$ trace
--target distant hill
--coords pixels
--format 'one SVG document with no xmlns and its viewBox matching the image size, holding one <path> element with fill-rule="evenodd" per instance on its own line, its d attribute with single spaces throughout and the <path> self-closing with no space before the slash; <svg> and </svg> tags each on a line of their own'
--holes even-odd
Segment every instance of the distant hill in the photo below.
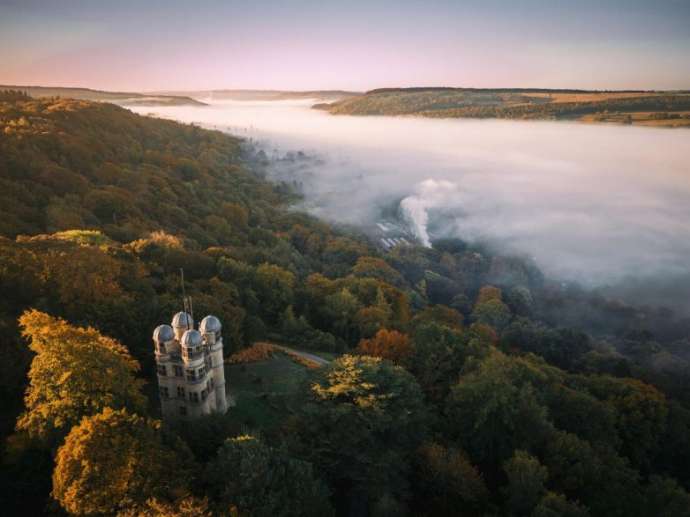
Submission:
<svg viewBox="0 0 690 517">
<path fill-rule="evenodd" d="M 316 104 L 314 108 L 340 115 L 384 115 L 401 116 L 405 115 L 438 118 L 491 118 L 514 119 L 576 120 L 586 122 L 610 122 L 669 127 L 690 126 L 690 91 L 602 91 L 534 89 L 489 89 L 434 87 L 418 87 L 414 88 L 388 88 L 372 90 L 361 96 L 352 97 L 329 103 Z"/>
<path fill-rule="evenodd" d="M 198 99 L 233 100 L 250 101 L 272 101 L 298 99 L 318 99 L 333 102 L 363 95 L 361 92 L 355 92 L 339 90 L 319 90 L 297 91 L 273 90 L 229 89 L 222 89 L 220 90 L 176 91 L 171 91 L 155 92 L 163 95 L 188 96 Z"/>
<path fill-rule="evenodd" d="M 201 106 L 206 104 L 187 96 L 177 95 L 147 94 L 128 92 L 113 92 L 97 90 L 87 88 L 55 87 L 11 85 L 0 85 L 0 90 L 20 90 L 35 98 L 50 98 L 55 97 L 102 102 L 109 102 L 124 106 L 142 105 L 151 106 L 165 106 L 184 105 Z"/>
</svg>

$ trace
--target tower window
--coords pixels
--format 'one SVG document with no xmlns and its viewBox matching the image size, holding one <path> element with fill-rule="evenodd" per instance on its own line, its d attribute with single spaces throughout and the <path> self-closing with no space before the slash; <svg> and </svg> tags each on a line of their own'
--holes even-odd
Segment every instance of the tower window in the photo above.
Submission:
<svg viewBox="0 0 690 517">
<path fill-rule="evenodd" d="M 190 401 L 193 402 L 198 403 L 199 401 L 199 394 L 196 392 L 190 392 L 189 395 Z"/>
<path fill-rule="evenodd" d="M 195 370 L 191 369 L 189 370 L 187 370 L 187 374 L 186 377 L 188 381 L 196 381 Z"/>
<path fill-rule="evenodd" d="M 177 389 L 177 396 L 183 398 L 185 398 L 185 388 L 181 386 L 178 386 Z"/>
<path fill-rule="evenodd" d="M 183 369 L 181 366 L 177 365 L 173 365 L 174 371 L 174 375 L 177 377 L 183 377 Z"/>
<path fill-rule="evenodd" d="M 167 372 L 166 365 L 159 365 L 161 364 L 157 365 L 157 370 L 158 374 L 162 376 L 166 376 L 167 374 Z"/>
<path fill-rule="evenodd" d="M 168 387 L 160 387 L 160 392 L 162 397 L 165 398 L 169 398 L 169 391 Z"/>
<path fill-rule="evenodd" d="M 159 343 L 159 351 L 161 354 L 165 354 L 166 352 L 166 347 L 164 343 Z"/>
</svg>

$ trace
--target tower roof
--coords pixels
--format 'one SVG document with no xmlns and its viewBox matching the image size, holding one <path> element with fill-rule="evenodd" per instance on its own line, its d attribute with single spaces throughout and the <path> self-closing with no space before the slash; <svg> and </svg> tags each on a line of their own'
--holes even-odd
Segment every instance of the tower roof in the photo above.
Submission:
<svg viewBox="0 0 690 517">
<path fill-rule="evenodd" d="M 153 336 L 154 341 L 160 343 L 164 343 L 173 340 L 175 336 L 172 327 L 164 324 L 160 325 L 154 329 Z"/>
<path fill-rule="evenodd" d="M 182 347 L 196 347 L 202 345 L 202 336 L 200 332 L 196 330 L 192 329 L 187 331 L 182 335 L 181 342 Z"/>
<path fill-rule="evenodd" d="M 183 311 L 181 311 L 174 315 L 172 322 L 172 326 L 178 328 L 182 327 L 190 329 L 194 328 L 194 323 L 191 315 Z"/>
<path fill-rule="evenodd" d="M 221 331 L 222 326 L 220 320 L 216 317 L 212 315 L 209 315 L 202 319 L 199 327 L 199 331 L 203 334 L 210 333 L 216 333 Z"/>
</svg>

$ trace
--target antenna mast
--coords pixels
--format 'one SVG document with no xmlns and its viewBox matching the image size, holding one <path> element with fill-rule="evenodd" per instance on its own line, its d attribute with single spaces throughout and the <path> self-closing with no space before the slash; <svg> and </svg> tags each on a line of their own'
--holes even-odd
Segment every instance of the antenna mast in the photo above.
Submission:
<svg viewBox="0 0 690 517">
<path fill-rule="evenodd" d="M 183 309 L 185 313 L 189 314 L 193 322 L 193 311 L 191 295 L 190 297 L 186 297 L 184 277 L 184 272 L 183 268 L 180 268 L 181 287 L 182 291 Z M 191 330 L 189 318 L 187 318 L 187 329 Z"/>
</svg>

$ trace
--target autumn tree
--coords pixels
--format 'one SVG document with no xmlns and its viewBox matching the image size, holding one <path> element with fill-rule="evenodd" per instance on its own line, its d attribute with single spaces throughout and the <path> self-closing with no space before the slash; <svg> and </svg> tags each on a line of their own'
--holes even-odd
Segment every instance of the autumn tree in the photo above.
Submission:
<svg viewBox="0 0 690 517">
<path fill-rule="evenodd" d="M 32 361 L 29 373 L 29 386 L 25 399 L 25 410 L 17 420 L 17 428 L 50 444 L 57 444 L 64 435 L 85 416 L 96 414 L 105 408 L 127 408 L 133 411 L 144 411 L 147 403 L 141 392 L 143 381 L 135 377 L 140 365 L 129 355 L 126 348 L 116 341 L 102 335 L 94 328 L 75 327 L 63 320 L 35 310 L 24 312 L 19 321 L 23 336 L 29 340 L 31 350 L 36 353 Z"/>
<path fill-rule="evenodd" d="M 182 496 L 186 492 L 191 473 L 191 454 L 178 439 L 174 444 L 166 443 L 160 429 L 160 422 L 129 413 L 125 410 L 114 410 L 106 407 L 101 413 L 85 418 L 70 431 L 62 447 L 58 450 L 53 478 L 53 496 L 67 512 L 78 515 L 112 514 L 139 506 L 144 506 L 150 498 L 172 500 Z"/>
<path fill-rule="evenodd" d="M 424 309 L 416 314 L 412 321 L 412 326 L 415 327 L 430 323 L 435 323 L 446 326 L 452 329 L 458 330 L 462 330 L 462 326 L 464 317 L 456 310 L 444 305 L 434 305 L 423 308 Z"/>
<path fill-rule="evenodd" d="M 359 328 L 360 335 L 365 338 L 369 338 L 373 336 L 380 330 L 389 327 L 393 315 L 393 311 L 384 294 L 383 289 L 379 286 L 376 291 L 376 299 L 374 304 L 360 309 L 355 316 L 355 320 Z"/>
<path fill-rule="evenodd" d="M 207 498 L 199 498 L 192 496 L 186 496 L 172 502 L 153 498 L 148 499 L 145 504 L 122 510 L 118 512 L 118 517 L 213 517 Z M 232 510 L 228 513 L 229 517 L 238 517 L 237 514 L 233 515 Z"/>
<path fill-rule="evenodd" d="M 373 338 L 360 340 L 356 350 L 357 354 L 387 359 L 398 365 L 406 365 L 412 356 L 413 350 L 409 337 L 407 335 L 394 330 L 380 329 Z"/>
<path fill-rule="evenodd" d="M 489 493 L 482 477 L 477 468 L 471 464 L 465 453 L 460 449 L 446 447 L 438 443 L 430 442 L 424 444 L 418 449 L 415 461 L 415 480 L 417 487 L 418 504 L 433 516 L 460 515 L 466 516 L 473 515 L 481 515 L 481 511 L 488 499 Z"/>
<path fill-rule="evenodd" d="M 502 293 L 501 289 L 491 285 L 487 285 L 480 289 L 475 303 L 478 305 L 494 300 L 502 301 Z"/>
<path fill-rule="evenodd" d="M 387 262 L 382 259 L 373 257 L 364 256 L 358 258 L 356 263 L 351 272 L 358 277 L 366 277 L 375 278 L 392 285 L 401 286 L 403 281 L 400 273 L 390 266 Z"/>
</svg>

